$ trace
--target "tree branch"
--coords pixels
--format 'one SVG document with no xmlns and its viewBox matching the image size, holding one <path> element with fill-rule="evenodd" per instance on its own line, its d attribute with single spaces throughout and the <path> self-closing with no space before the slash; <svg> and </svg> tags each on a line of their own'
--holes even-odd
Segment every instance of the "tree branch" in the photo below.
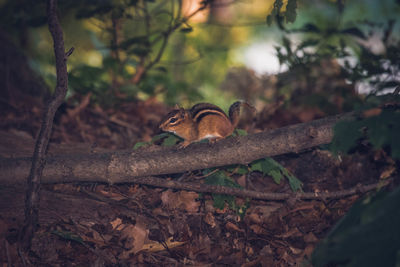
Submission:
<svg viewBox="0 0 400 267">
<path fill-rule="evenodd" d="M 223 186 L 202 184 L 200 183 L 192 183 L 161 179 L 154 177 L 136 177 L 138 178 L 133 178 L 131 182 L 141 184 L 165 188 L 177 189 L 197 192 L 202 193 L 209 193 L 231 195 L 245 198 L 247 197 L 255 199 L 278 201 L 286 200 L 292 198 L 305 200 L 336 199 L 358 194 L 365 193 L 372 190 L 389 185 L 393 181 L 389 179 L 377 183 L 366 185 L 360 185 L 347 189 L 329 192 L 316 192 L 294 193 L 284 193 L 262 192 L 251 190 L 235 188 Z"/>
<path fill-rule="evenodd" d="M 56 14 L 57 8 L 57 4 L 55 0 L 49 0 L 47 6 L 47 10 L 49 30 L 52 36 L 54 43 L 54 48 L 56 64 L 57 83 L 54 94 L 48 104 L 44 113 L 41 128 L 36 142 L 29 175 L 27 180 L 28 184 L 25 203 L 25 217 L 24 226 L 19 237 L 20 243 L 25 251 L 29 249 L 32 237 L 37 227 L 38 221 L 40 194 L 40 189 L 41 179 L 46 160 L 47 149 L 50 136 L 52 131 L 53 119 L 56 111 L 65 98 L 68 85 L 68 81 L 66 61 L 67 56 L 64 49 L 63 33 Z M 27 173 L 24 174 L 26 178 Z"/>
<path fill-rule="evenodd" d="M 305 123 L 289 126 L 274 130 L 241 137 L 233 137 L 222 140 L 214 144 L 201 143 L 197 144 L 192 144 L 185 149 L 153 147 L 130 151 L 120 151 L 101 154 L 59 155 L 48 158 L 46 167 L 44 171 L 42 180 L 47 183 L 80 182 L 101 182 L 112 183 L 135 182 L 135 177 L 140 177 L 156 175 L 178 173 L 206 168 L 238 164 L 247 164 L 258 159 L 288 153 L 296 153 L 311 147 L 329 143 L 333 135 L 333 126 L 339 120 L 353 118 L 352 112 Z M 30 158 L 0 159 L 0 182 L 7 184 L 14 184 L 22 181 L 28 174 Z"/>
</svg>

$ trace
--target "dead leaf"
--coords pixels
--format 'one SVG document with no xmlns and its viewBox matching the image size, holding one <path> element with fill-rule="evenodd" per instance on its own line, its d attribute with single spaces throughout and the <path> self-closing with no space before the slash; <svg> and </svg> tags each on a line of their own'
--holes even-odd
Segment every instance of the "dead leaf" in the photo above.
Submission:
<svg viewBox="0 0 400 267">
<path fill-rule="evenodd" d="M 88 231 L 90 232 L 87 232 L 83 235 L 81 235 L 82 240 L 86 242 L 91 242 L 95 244 L 99 247 L 101 247 L 105 246 L 105 241 L 103 237 L 96 231 L 92 230 Z"/>
<path fill-rule="evenodd" d="M 247 246 L 245 247 L 245 251 L 247 255 L 248 256 L 252 256 L 254 254 L 254 250 L 251 246 Z"/>
<path fill-rule="evenodd" d="M 150 241 L 149 243 L 144 244 L 142 250 L 145 250 L 151 252 L 156 252 L 166 250 L 166 248 L 171 249 L 185 244 L 186 242 L 177 241 L 173 241 L 173 237 L 170 237 L 165 243 L 164 245 L 159 242 L 154 241 Z"/>
<path fill-rule="evenodd" d="M 262 219 L 260 214 L 254 212 L 254 213 L 249 214 L 247 217 L 248 219 L 249 217 L 250 222 L 260 224 L 262 223 Z"/>
<path fill-rule="evenodd" d="M 304 250 L 305 256 L 306 254 L 308 258 L 310 258 L 312 253 L 314 250 L 314 245 L 307 245 L 305 249 Z"/>
<path fill-rule="evenodd" d="M 265 229 L 260 226 L 256 224 L 254 224 L 249 227 L 255 234 L 266 234 L 266 233 Z"/>
<path fill-rule="evenodd" d="M 145 227 L 137 224 L 135 225 L 126 225 L 122 231 L 121 239 L 125 239 L 124 246 L 126 249 L 130 249 L 135 253 L 141 250 L 148 235 L 149 230 Z"/>
<path fill-rule="evenodd" d="M 212 227 L 210 228 L 214 228 L 216 225 L 215 218 L 211 212 L 207 212 L 207 213 L 204 218 L 205 223 L 206 223 Z"/>
<path fill-rule="evenodd" d="M 391 165 L 384 169 L 384 170 L 380 175 L 380 179 L 386 179 L 392 176 L 392 174 L 396 171 L 396 167 L 395 165 Z"/>
<path fill-rule="evenodd" d="M 369 109 L 363 112 L 363 117 L 366 118 L 374 116 L 379 116 L 377 115 L 381 114 L 382 110 L 381 108 L 371 108 L 373 109 Z"/>
<path fill-rule="evenodd" d="M 251 222 L 260 224 L 266 222 L 272 213 L 278 209 L 283 205 L 280 204 L 271 204 L 273 205 L 258 206 L 252 207 L 248 209 L 246 216 Z"/>
<path fill-rule="evenodd" d="M 277 237 L 284 238 L 284 239 L 290 237 L 297 237 L 302 236 L 302 234 L 297 227 L 295 227 L 281 235 L 277 235 Z"/>
<path fill-rule="evenodd" d="M 205 201 L 205 211 L 208 212 L 213 213 L 215 212 L 214 201 L 210 199 L 209 199 Z"/>
<path fill-rule="evenodd" d="M 303 250 L 301 249 L 290 246 L 289 248 L 293 254 L 297 255 L 301 253 Z"/>
<path fill-rule="evenodd" d="M 227 203 L 226 202 L 223 209 L 215 208 L 215 212 L 219 214 L 225 214 L 229 209 L 229 207 Z"/>
<path fill-rule="evenodd" d="M 162 192 L 161 199 L 164 207 L 166 207 L 169 209 L 174 210 L 172 209 L 184 210 L 188 212 L 189 213 L 197 213 L 200 205 L 200 202 L 195 200 L 198 198 L 198 193 L 195 192 L 181 191 L 175 193 L 170 190 L 169 190 Z"/>
<path fill-rule="evenodd" d="M 139 187 L 139 185 L 137 184 L 134 185 L 132 186 L 133 185 L 129 186 L 128 191 L 129 193 L 134 194 L 138 191 Z"/>
<path fill-rule="evenodd" d="M 238 232 L 244 232 L 244 230 L 239 228 L 238 226 L 230 222 L 227 222 L 225 225 L 225 227 L 229 230 L 230 230 Z"/>
<path fill-rule="evenodd" d="M 311 232 L 305 235 L 304 236 L 304 241 L 307 243 L 314 243 L 318 241 L 317 237 Z"/>
<path fill-rule="evenodd" d="M 119 229 L 115 229 L 119 226 L 122 225 L 122 220 L 119 218 L 117 218 L 109 223 L 112 225 L 112 229 L 121 230 Z"/>
<path fill-rule="evenodd" d="M 125 259 L 129 258 L 131 254 L 135 254 L 140 251 L 144 249 L 144 243 L 149 242 L 148 237 L 149 231 L 145 225 L 138 220 L 135 225 L 124 225 L 124 226 L 121 232 L 121 240 L 124 246 L 125 250 L 121 253 L 120 258 Z"/>
<path fill-rule="evenodd" d="M 282 260 L 284 260 L 286 262 L 285 266 L 293 266 L 295 264 L 295 260 L 294 257 L 293 257 L 286 252 L 288 251 L 284 251 L 283 255 L 281 256 Z"/>
<path fill-rule="evenodd" d="M 246 188 L 246 175 L 242 175 L 236 180 L 238 184 L 242 186 L 244 188 Z"/>
<path fill-rule="evenodd" d="M 127 198 L 118 193 L 110 192 L 112 191 L 99 190 L 98 192 L 108 198 L 118 201 L 126 199 Z"/>
</svg>

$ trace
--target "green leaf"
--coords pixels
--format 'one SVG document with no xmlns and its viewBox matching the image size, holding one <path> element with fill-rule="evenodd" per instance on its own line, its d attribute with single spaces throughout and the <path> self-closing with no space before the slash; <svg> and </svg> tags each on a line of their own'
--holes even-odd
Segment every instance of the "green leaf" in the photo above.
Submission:
<svg viewBox="0 0 400 267">
<path fill-rule="evenodd" d="M 400 134 L 400 111 L 396 111 L 384 110 L 379 116 L 371 117 L 366 120 L 368 129 L 367 130 L 367 135 L 372 145 L 376 148 L 383 148 L 386 146 L 390 147 L 391 156 L 396 159 L 400 159 L 400 142 L 399 138 Z"/>
<path fill-rule="evenodd" d="M 271 170 L 269 173 L 270 177 L 271 175 L 273 179 L 276 184 L 280 184 L 280 183 L 283 178 L 283 176 L 280 170 Z"/>
<path fill-rule="evenodd" d="M 157 135 L 156 134 L 153 138 L 152 136 L 151 142 L 153 143 L 161 139 L 171 135 L 170 133 L 162 133 Z"/>
<path fill-rule="evenodd" d="M 238 184 L 233 180 L 233 179 L 229 177 L 222 171 L 219 171 L 215 173 L 207 177 L 206 176 L 205 183 L 211 185 L 216 185 L 232 187 L 237 188 L 243 188 Z"/>
<path fill-rule="evenodd" d="M 301 191 L 302 186 L 302 182 L 298 179 L 285 168 L 277 162 L 271 158 L 263 158 L 265 159 L 261 159 L 254 162 L 250 165 L 250 169 L 253 171 L 259 171 L 266 175 L 272 176 L 273 180 L 278 184 L 280 184 L 281 180 L 285 177 L 287 178 L 292 190 L 296 192 L 297 191 Z"/>
<path fill-rule="evenodd" d="M 139 0 L 130 0 L 129 3 L 129 5 L 133 6 L 137 6 L 137 2 L 138 4 Z"/>
<path fill-rule="evenodd" d="M 348 34 L 352 35 L 365 40 L 366 39 L 367 39 L 363 32 L 358 28 L 354 27 L 350 28 L 348 28 L 341 31 L 341 33 Z"/>
<path fill-rule="evenodd" d="M 228 206 L 232 206 L 234 202 L 235 198 L 234 196 L 228 195 L 216 194 L 212 194 L 213 199 L 214 203 L 213 202 L 214 207 L 223 210 L 225 206 L 225 202 L 226 204 L 227 202 Z"/>
<path fill-rule="evenodd" d="M 274 18 L 270 15 L 269 14 L 266 18 L 266 22 L 268 26 L 272 25 L 273 19 Z"/>
<path fill-rule="evenodd" d="M 263 172 L 262 164 L 263 160 L 256 160 L 258 161 L 254 161 L 251 165 L 250 170 L 252 171 L 256 171 Z"/>
<path fill-rule="evenodd" d="M 193 28 L 191 27 L 184 27 L 186 28 L 182 28 L 179 30 L 183 33 L 189 33 L 193 31 Z"/>
<path fill-rule="evenodd" d="M 373 145 L 375 149 L 390 148 L 389 152 L 393 158 L 400 159 L 400 141 L 398 137 L 400 134 L 400 111 L 397 110 L 385 109 L 379 115 L 351 121 L 343 121 L 336 124 L 334 128 L 334 136 L 330 148 L 332 152 L 336 154 L 340 152 L 348 153 L 357 146 L 358 142 L 361 138 L 365 138 Z"/>
<path fill-rule="evenodd" d="M 204 169 L 201 171 L 203 176 L 207 175 L 215 170 L 217 168 L 207 168 L 205 169 Z"/>
<path fill-rule="evenodd" d="M 357 143 L 363 136 L 361 128 L 364 124 L 360 121 L 342 121 L 337 123 L 334 127 L 334 136 L 330 146 L 331 150 L 335 155 L 339 152 L 349 153 L 352 148 L 356 147 Z"/>
<path fill-rule="evenodd" d="M 168 69 L 162 66 L 159 66 L 154 69 L 163 73 L 168 73 Z"/>
<path fill-rule="evenodd" d="M 302 187 L 303 183 L 296 177 L 292 174 L 288 172 L 288 170 L 282 167 L 284 169 L 281 169 L 281 170 L 283 174 L 288 180 L 290 186 L 292 190 L 292 191 L 296 192 L 298 191 L 302 191 Z"/>
<path fill-rule="evenodd" d="M 306 23 L 302 29 L 303 32 L 318 33 L 320 33 L 321 32 L 319 28 L 315 25 L 311 23 L 307 23 L 307 25 Z"/>
<path fill-rule="evenodd" d="M 283 1 L 281 0 L 275 0 L 273 9 L 272 9 L 271 13 L 267 16 L 266 21 L 269 26 L 272 24 L 273 20 L 279 16 L 280 12 L 281 9 L 283 5 Z"/>
<path fill-rule="evenodd" d="M 104 4 L 100 5 L 100 4 L 95 7 L 85 7 L 78 10 L 76 14 L 76 18 L 80 19 L 85 18 L 89 18 L 94 16 L 99 15 L 105 14 L 111 11 L 112 11 L 113 7 L 112 5 L 106 2 Z"/>
<path fill-rule="evenodd" d="M 234 165 L 226 167 L 225 166 L 225 170 L 231 173 L 234 173 L 242 175 L 242 174 L 246 174 L 250 171 L 248 171 L 248 167 L 243 165 Z"/>
<path fill-rule="evenodd" d="M 287 7 L 286 5 L 286 10 L 285 14 L 286 22 L 290 22 L 291 23 L 295 21 L 297 16 L 296 10 L 297 8 L 297 0 L 288 0 Z"/>
<path fill-rule="evenodd" d="M 137 45 L 139 44 L 144 46 L 148 46 L 149 44 L 148 36 L 137 36 L 128 39 L 124 41 L 120 44 L 120 48 L 125 49 L 127 49 L 133 45 Z"/>
<path fill-rule="evenodd" d="M 144 56 L 148 55 L 151 51 L 151 48 L 143 47 L 136 47 L 128 51 L 129 54 L 133 54 L 139 56 Z"/>
<path fill-rule="evenodd" d="M 234 133 L 238 136 L 247 136 L 248 135 L 247 131 L 246 131 L 242 129 L 235 129 L 235 132 Z"/>
<path fill-rule="evenodd" d="M 179 140 L 181 140 L 180 138 L 172 134 L 168 134 L 168 137 L 164 139 L 162 144 L 163 146 L 167 146 L 167 147 L 175 145 Z"/>
<path fill-rule="evenodd" d="M 82 238 L 78 235 L 71 232 L 64 231 L 60 231 L 54 230 L 55 231 L 51 231 L 51 233 L 60 237 L 66 240 L 73 241 L 80 243 L 80 244 L 85 245 L 85 244 Z"/>
<path fill-rule="evenodd" d="M 140 147 L 144 147 L 150 145 L 150 143 L 146 142 L 138 142 L 134 145 L 133 150 L 136 150 L 140 148 Z"/>
<path fill-rule="evenodd" d="M 299 47 L 298 45 L 298 50 L 301 50 L 307 47 L 313 46 L 311 47 L 318 45 L 320 42 L 320 40 L 314 39 L 308 39 L 300 43 Z"/>
<path fill-rule="evenodd" d="M 237 168 L 235 172 L 238 174 L 243 175 L 243 174 L 247 174 L 248 172 L 248 168 L 245 166 L 242 165 L 238 168 Z"/>
<path fill-rule="evenodd" d="M 229 177 L 222 171 L 219 171 L 205 178 L 205 183 L 211 185 L 217 185 L 230 187 L 237 188 L 243 188 L 238 184 L 233 180 L 233 179 Z M 234 196 L 219 194 L 212 194 L 214 202 L 214 206 L 217 208 L 222 209 L 225 207 L 225 203 L 227 203 L 229 207 L 230 208 L 234 210 L 238 210 L 237 209 Z"/>
</svg>

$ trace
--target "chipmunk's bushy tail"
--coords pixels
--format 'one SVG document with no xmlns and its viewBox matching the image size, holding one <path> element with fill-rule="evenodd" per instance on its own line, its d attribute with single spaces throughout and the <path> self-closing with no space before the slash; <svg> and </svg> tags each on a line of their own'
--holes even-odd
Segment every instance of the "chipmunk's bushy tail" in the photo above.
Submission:
<svg viewBox="0 0 400 267">
<path fill-rule="evenodd" d="M 249 108 L 252 112 L 256 113 L 256 109 L 248 103 L 244 101 L 237 101 L 232 104 L 229 109 L 229 117 L 232 124 L 235 129 L 237 125 L 238 125 L 240 117 L 240 108 L 243 106 Z"/>
</svg>

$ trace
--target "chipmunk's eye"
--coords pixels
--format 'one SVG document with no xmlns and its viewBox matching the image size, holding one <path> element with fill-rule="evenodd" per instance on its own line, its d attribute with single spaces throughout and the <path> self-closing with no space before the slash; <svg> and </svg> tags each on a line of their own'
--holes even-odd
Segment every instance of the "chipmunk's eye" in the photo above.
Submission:
<svg viewBox="0 0 400 267">
<path fill-rule="evenodd" d="M 176 122 L 177 120 L 177 118 L 171 118 L 169 122 L 172 123 Z"/>
</svg>

